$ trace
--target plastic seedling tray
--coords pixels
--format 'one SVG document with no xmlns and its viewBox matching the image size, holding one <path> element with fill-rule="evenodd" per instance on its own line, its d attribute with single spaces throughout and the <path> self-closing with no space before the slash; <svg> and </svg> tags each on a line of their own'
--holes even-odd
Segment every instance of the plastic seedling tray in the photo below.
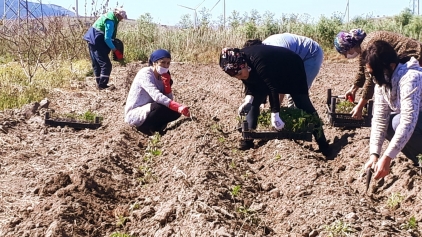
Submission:
<svg viewBox="0 0 422 237">
<path fill-rule="evenodd" d="M 288 139 L 297 140 L 312 141 L 312 132 L 314 128 L 313 124 L 308 125 L 308 127 L 307 131 L 297 132 L 283 130 L 279 131 L 269 131 L 251 130 L 249 129 L 248 122 L 244 120 L 241 127 L 240 126 L 239 130 L 242 134 L 243 139 L 247 140 L 254 139 L 264 139 L 268 140 L 277 139 Z"/>
<path fill-rule="evenodd" d="M 76 129 L 87 129 L 85 128 L 92 129 L 96 129 L 100 127 L 101 126 L 100 119 L 99 117 L 95 117 L 93 122 L 85 121 L 81 121 L 74 119 L 70 118 L 50 117 L 51 116 L 50 112 L 46 112 L 45 115 L 45 125 L 54 126 L 59 126 L 63 127 L 65 126 L 72 127 Z"/>
<path fill-rule="evenodd" d="M 373 101 L 371 100 L 365 105 L 366 107 L 367 114 L 362 116 L 364 119 L 354 119 L 351 114 L 346 113 L 342 113 L 336 112 L 336 104 L 339 99 L 341 99 L 341 96 L 333 96 L 331 89 L 327 89 L 327 102 L 326 106 L 327 106 L 328 119 L 330 124 L 335 127 L 352 127 L 356 128 L 363 127 L 371 127 L 372 111 L 373 105 Z M 356 102 L 353 103 L 357 104 Z"/>
</svg>

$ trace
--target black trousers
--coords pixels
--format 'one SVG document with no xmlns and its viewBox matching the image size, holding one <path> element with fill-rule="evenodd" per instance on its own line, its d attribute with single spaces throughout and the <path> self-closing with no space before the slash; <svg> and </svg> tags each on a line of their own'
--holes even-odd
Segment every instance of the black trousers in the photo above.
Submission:
<svg viewBox="0 0 422 237">
<path fill-rule="evenodd" d="M 305 94 L 292 94 L 291 96 L 297 108 L 301 109 L 310 114 L 314 114 L 314 113 L 318 116 L 317 112 L 310 100 L 309 95 Z M 257 128 L 259 113 L 260 115 L 260 105 L 265 102 L 267 95 L 262 95 L 258 96 L 254 96 L 254 102 L 257 104 L 255 101 L 256 100 L 260 102 L 257 106 L 252 106 L 251 110 L 248 114 L 246 118 L 250 129 L 255 129 Z M 322 127 L 322 122 L 313 126 L 316 128 L 313 132 L 313 135 L 319 145 L 326 145 L 327 141 L 323 130 L 321 128 L 321 133 L 319 133 L 318 128 Z"/>
<path fill-rule="evenodd" d="M 164 130 L 168 123 L 178 119 L 178 118 L 182 115 L 177 112 L 170 109 L 166 106 L 163 105 L 156 102 L 151 103 L 151 110 L 143 124 L 141 126 L 137 127 L 137 130 L 147 135 L 152 135 L 156 132 L 161 132 Z"/>
</svg>

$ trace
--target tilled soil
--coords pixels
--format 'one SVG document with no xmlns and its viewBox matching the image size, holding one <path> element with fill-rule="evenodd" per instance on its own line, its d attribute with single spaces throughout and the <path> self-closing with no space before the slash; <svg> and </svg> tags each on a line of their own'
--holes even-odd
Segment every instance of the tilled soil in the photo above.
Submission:
<svg viewBox="0 0 422 237">
<path fill-rule="evenodd" d="M 0 236 L 112 236 L 166 236 L 346 236 L 421 236 L 416 222 L 416 230 L 409 231 L 405 228 L 412 216 L 422 224 L 421 168 L 416 167 L 401 154 L 394 160 L 391 173 L 384 179 L 372 182 L 369 190 L 365 193 L 365 176 L 362 168 L 368 157 L 370 128 L 346 129 L 332 127 L 326 122 L 324 130 L 334 149 L 334 155 L 328 159 L 318 152 L 316 142 L 281 140 L 257 141 L 254 149 L 241 152 L 237 148 L 241 135 L 237 130 L 237 108 L 243 99 L 241 82 L 227 76 L 215 65 L 172 64 L 173 90 L 177 101 L 190 106 L 193 118 L 182 118 L 170 124 L 163 136 L 145 136 L 123 122 L 125 99 L 135 74 L 144 64 L 134 63 L 113 69 L 113 79 L 116 89 L 111 91 L 96 91 L 93 78 L 80 82 L 73 82 L 71 87 L 54 90 L 48 98 L 50 103 L 32 104 L 18 110 L 0 111 Z M 311 89 L 311 98 L 321 117 L 326 118 L 326 90 L 332 88 L 334 96 L 343 93 L 352 83 L 356 62 L 348 63 L 325 62 Z M 83 113 L 90 110 L 105 117 L 100 128 L 83 130 L 66 127 L 52 127 L 44 125 L 44 116 L 47 108 L 60 113 Z M 392 196 L 402 196 L 402 202 L 394 202 Z"/>
</svg>

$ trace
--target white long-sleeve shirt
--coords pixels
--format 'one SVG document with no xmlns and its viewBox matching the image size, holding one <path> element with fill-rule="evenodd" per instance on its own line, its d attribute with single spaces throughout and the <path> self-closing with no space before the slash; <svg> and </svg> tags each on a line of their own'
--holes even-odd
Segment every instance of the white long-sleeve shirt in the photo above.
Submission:
<svg viewBox="0 0 422 237">
<path fill-rule="evenodd" d="M 422 69 L 419 65 L 419 61 L 412 57 L 406 64 L 398 64 L 392 75 L 391 82 L 391 89 L 384 86 L 375 85 L 374 103 L 374 107 L 370 140 L 370 154 L 374 153 L 381 154 L 381 150 L 390 120 L 390 112 L 401 114 L 399 124 L 395 131 L 395 133 L 383 155 L 395 158 L 404 147 L 409 140 L 413 133 L 417 122 L 419 113 L 422 111 Z"/>
<path fill-rule="evenodd" d="M 151 103 L 156 102 L 164 105 L 168 107 L 173 97 L 172 93 L 168 94 L 164 94 L 164 85 L 161 79 L 156 78 L 153 72 L 153 67 L 144 67 L 138 72 L 133 81 L 126 101 L 125 110 L 125 122 L 137 127 L 143 124 L 147 116 L 150 111 Z"/>
</svg>

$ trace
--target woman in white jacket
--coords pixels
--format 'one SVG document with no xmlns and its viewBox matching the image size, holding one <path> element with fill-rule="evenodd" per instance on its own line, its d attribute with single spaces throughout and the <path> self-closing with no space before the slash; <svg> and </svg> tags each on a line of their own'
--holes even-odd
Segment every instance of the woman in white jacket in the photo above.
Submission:
<svg viewBox="0 0 422 237">
<path fill-rule="evenodd" d="M 179 118 L 181 113 L 185 116 L 190 117 L 190 113 L 188 107 L 178 103 L 173 100 L 173 94 L 171 89 L 172 81 L 169 70 L 171 59 L 170 53 L 166 50 L 162 49 L 158 49 L 153 52 L 149 59 L 149 66 L 141 69 L 137 74 L 133 81 L 126 101 L 125 110 L 125 122 L 136 127 L 138 131 L 148 135 L 152 135 L 156 132 L 162 133 L 168 123 Z"/>
<path fill-rule="evenodd" d="M 369 160 L 365 165 L 366 169 L 374 165 L 375 175 L 375 180 L 384 177 L 389 173 L 391 161 L 401 152 L 416 164 L 418 163 L 417 156 L 422 153 L 422 70 L 417 59 L 410 57 L 400 59 L 393 47 L 385 41 L 376 41 L 368 47 L 365 57 L 367 71 L 374 77 L 375 86 L 374 107 L 370 140 L 370 156 Z M 385 138 L 390 141 L 388 146 L 382 155 L 381 150 Z"/>
</svg>

